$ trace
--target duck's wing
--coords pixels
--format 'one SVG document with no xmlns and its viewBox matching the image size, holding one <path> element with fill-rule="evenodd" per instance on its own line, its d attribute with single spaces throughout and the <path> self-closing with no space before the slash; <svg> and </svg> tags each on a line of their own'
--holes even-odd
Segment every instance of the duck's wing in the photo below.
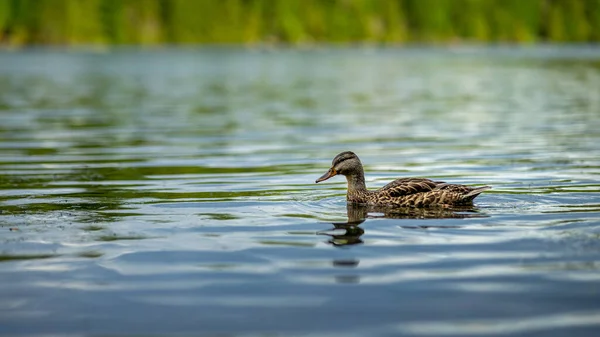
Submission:
<svg viewBox="0 0 600 337">
<path fill-rule="evenodd" d="M 378 193 L 386 195 L 393 198 L 427 192 L 431 191 L 438 188 L 439 185 L 443 188 L 450 185 L 443 182 L 438 182 L 423 178 L 402 178 L 393 181 L 380 189 Z"/>
<path fill-rule="evenodd" d="M 464 198 L 469 199 L 473 199 L 482 192 L 491 188 L 490 186 L 474 187 L 469 186 L 452 184 L 443 183 L 436 186 L 435 190 L 440 190 L 452 193 L 456 193 Z"/>
<path fill-rule="evenodd" d="M 474 188 L 468 186 L 462 185 L 453 184 L 445 183 L 440 183 L 442 184 L 438 184 L 435 188 L 437 190 L 442 190 L 448 192 L 457 193 L 463 195 L 468 193 L 472 191 L 473 189 Z"/>
</svg>

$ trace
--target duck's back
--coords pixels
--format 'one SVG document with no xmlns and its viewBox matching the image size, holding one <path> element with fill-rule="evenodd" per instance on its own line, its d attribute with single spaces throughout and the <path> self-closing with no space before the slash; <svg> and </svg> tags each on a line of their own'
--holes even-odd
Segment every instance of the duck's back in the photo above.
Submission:
<svg viewBox="0 0 600 337">
<path fill-rule="evenodd" d="M 434 181 L 430 179 L 422 178 L 401 178 L 393 181 L 384 186 L 377 191 L 380 192 L 386 192 L 391 193 L 392 196 L 400 196 L 417 193 L 426 192 L 430 191 L 434 189 L 439 185 L 445 184 L 444 182 Z"/>
<path fill-rule="evenodd" d="M 417 207 L 422 207 L 440 205 L 451 205 L 468 204 L 477 196 L 482 192 L 490 188 L 487 186 L 476 188 L 463 185 L 452 184 L 423 178 L 402 178 L 393 181 L 371 194 L 368 203 L 378 205 L 412 206 Z"/>
</svg>

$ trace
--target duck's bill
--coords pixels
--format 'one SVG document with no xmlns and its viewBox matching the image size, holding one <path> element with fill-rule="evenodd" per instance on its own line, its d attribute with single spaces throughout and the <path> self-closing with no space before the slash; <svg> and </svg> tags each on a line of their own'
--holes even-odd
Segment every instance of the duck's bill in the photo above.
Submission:
<svg viewBox="0 0 600 337">
<path fill-rule="evenodd" d="M 315 181 L 317 183 L 324 181 L 336 175 L 336 172 L 332 169 L 329 170 L 329 171 Z"/>
</svg>

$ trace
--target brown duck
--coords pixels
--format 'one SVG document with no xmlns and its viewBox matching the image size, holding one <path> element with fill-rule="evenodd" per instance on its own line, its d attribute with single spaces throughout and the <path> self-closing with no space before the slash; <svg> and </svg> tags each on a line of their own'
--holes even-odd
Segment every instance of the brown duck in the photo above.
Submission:
<svg viewBox="0 0 600 337">
<path fill-rule="evenodd" d="M 353 203 L 383 206 L 412 207 L 445 206 L 468 205 L 482 192 L 492 187 L 489 186 L 475 187 L 453 184 L 422 178 L 405 178 L 397 179 L 377 190 L 367 190 L 365 182 L 363 167 L 361 162 L 357 155 L 352 152 L 348 151 L 339 154 L 333 159 L 331 169 L 317 180 L 316 183 L 326 180 L 336 175 L 340 174 L 346 177 L 348 184 L 347 198 L 348 202 Z"/>
</svg>

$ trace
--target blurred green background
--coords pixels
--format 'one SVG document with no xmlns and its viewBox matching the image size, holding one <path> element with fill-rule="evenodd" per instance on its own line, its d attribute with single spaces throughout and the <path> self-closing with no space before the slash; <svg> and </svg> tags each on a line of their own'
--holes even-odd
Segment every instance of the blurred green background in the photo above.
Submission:
<svg viewBox="0 0 600 337">
<path fill-rule="evenodd" d="M 409 42 L 444 43 L 463 42 L 595 42 L 600 40 L 600 0 L 0 0 L 0 45 L 48 44 L 53 45 L 174 44 L 227 43 L 282 43 L 303 44 L 329 42 L 402 43 Z"/>
</svg>

